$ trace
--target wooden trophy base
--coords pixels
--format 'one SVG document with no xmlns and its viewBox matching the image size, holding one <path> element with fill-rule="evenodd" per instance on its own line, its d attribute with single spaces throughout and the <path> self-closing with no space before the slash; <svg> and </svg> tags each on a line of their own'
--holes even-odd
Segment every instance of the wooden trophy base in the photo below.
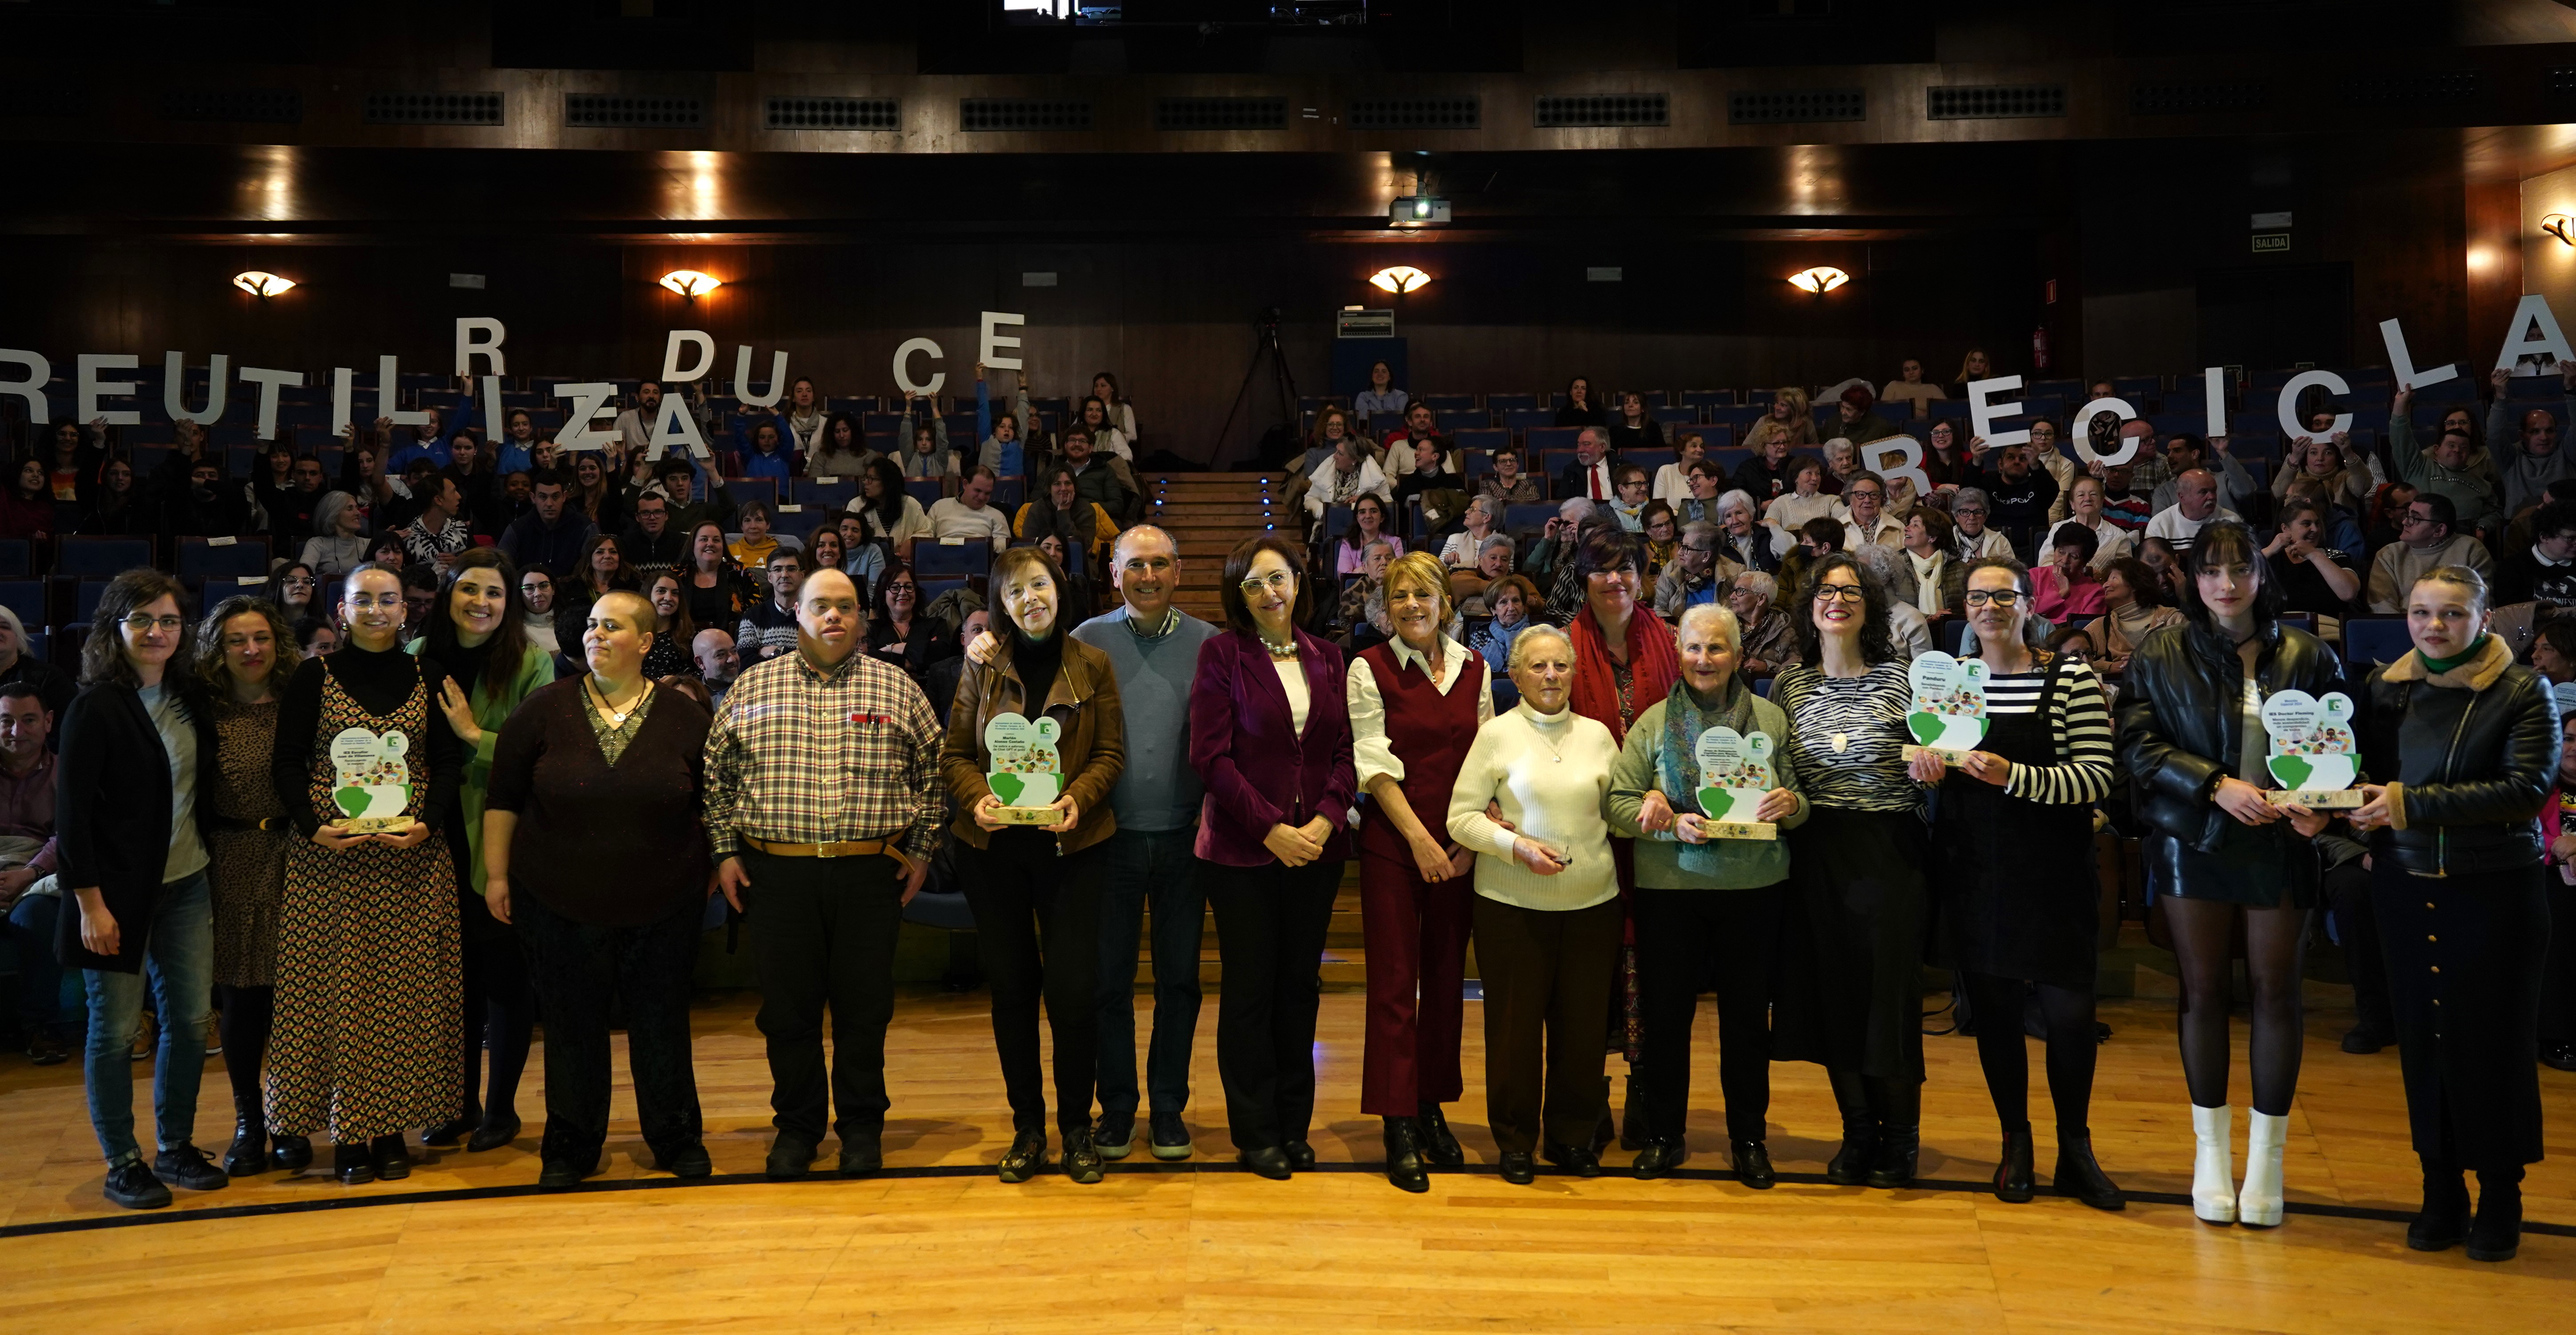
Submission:
<svg viewBox="0 0 2576 1335">
<path fill-rule="evenodd" d="M 2266 790 L 2264 798 L 2273 806 L 2297 805 L 2312 811 L 2343 810 L 2357 809 L 2365 804 L 2365 795 L 2357 788 L 2324 790 Z"/>
<path fill-rule="evenodd" d="M 1729 839 L 1773 841 L 1778 840 L 1778 827 L 1774 822 L 1736 821 L 1717 822 L 1703 821 L 1701 827 L 1704 837 L 1712 839 Z"/>
<path fill-rule="evenodd" d="M 1054 806 L 1033 807 L 1011 806 L 1005 805 L 990 809 L 987 814 L 998 823 L 1009 825 L 1034 826 L 1050 826 L 1058 823 L 1062 818 L 1062 812 Z"/>
<path fill-rule="evenodd" d="M 1909 765 L 1918 755 L 1928 752 L 1941 758 L 1945 765 L 1954 768 L 1960 766 L 1969 752 L 1961 750 L 1953 750 L 1908 744 L 1902 748 L 1902 757 Z"/>
<path fill-rule="evenodd" d="M 408 830 L 415 820 L 411 815 L 389 817 L 343 818 L 331 822 L 332 828 L 350 834 L 397 833 Z"/>
</svg>

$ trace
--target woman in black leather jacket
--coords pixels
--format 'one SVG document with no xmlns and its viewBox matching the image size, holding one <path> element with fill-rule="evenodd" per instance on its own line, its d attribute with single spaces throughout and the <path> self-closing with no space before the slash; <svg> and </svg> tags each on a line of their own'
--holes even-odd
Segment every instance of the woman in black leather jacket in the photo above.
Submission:
<svg viewBox="0 0 2576 1335">
<path fill-rule="evenodd" d="M 2204 1222 L 2276 1226 L 2282 1217 L 2281 1155 L 2300 1062 L 2302 939 L 2320 876 L 2313 840 L 2326 818 L 2266 801 L 2268 738 L 2259 720 L 2263 700 L 2288 689 L 2322 697 L 2344 685 L 2338 657 L 2306 632 L 2276 622 L 2280 599 L 2257 543 L 2242 524 L 2222 521 L 2205 527 L 2185 558 L 2185 623 L 2149 634 L 2129 663 L 2120 712 L 2119 751 L 2146 834 L 2143 851 L 2151 893 L 2160 900 L 2182 977 L 2178 1035 L 2198 1145 L 2192 1201 Z M 2249 1060 L 2253 1094 L 2243 1191 L 2234 1190 L 2229 1102 L 2229 1004 L 2232 935 L 2241 909 L 2253 998 Z"/>
<path fill-rule="evenodd" d="M 2440 567 L 2417 580 L 2405 604 L 2414 650 L 2371 675 L 2363 734 L 2368 803 L 2350 816 L 2354 829 L 2369 832 L 2374 859 L 2372 897 L 2387 965 L 2414 1146 L 2424 1169 L 2424 1205 L 2406 1237 L 2414 1250 L 2439 1251 L 2465 1239 L 2471 1260 L 2503 1261 L 2517 1253 L 2524 1166 L 2542 1157 L 2542 1107 L 2535 1062 L 2540 987 L 2550 932 L 2539 813 L 2554 783 L 2559 734 L 2555 700 L 2543 679 L 2514 661 L 2504 638 L 2486 633 L 2488 590 L 2480 575 L 2461 567 Z M 2482 1191 L 2473 1227 L 2462 1170 L 2476 1170 Z"/>
</svg>

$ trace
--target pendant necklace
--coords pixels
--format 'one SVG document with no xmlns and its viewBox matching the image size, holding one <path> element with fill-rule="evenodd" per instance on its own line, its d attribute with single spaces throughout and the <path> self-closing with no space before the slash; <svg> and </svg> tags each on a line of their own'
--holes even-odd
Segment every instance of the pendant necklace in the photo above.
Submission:
<svg viewBox="0 0 2576 1335">
<path fill-rule="evenodd" d="M 651 692 L 652 686 L 647 681 L 624 712 L 614 709 L 593 680 L 585 683 L 600 711 L 608 720 L 612 731 L 621 727 Z"/>
</svg>

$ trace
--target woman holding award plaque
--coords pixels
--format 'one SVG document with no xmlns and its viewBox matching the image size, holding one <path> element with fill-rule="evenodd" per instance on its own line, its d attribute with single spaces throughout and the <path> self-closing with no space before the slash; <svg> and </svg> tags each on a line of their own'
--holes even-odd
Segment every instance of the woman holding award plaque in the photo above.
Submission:
<svg viewBox="0 0 2576 1335">
<path fill-rule="evenodd" d="M 993 559 L 988 583 L 1004 616 L 992 662 L 970 659 L 962 670 L 940 763 L 959 814 L 952 826 L 964 892 L 975 917 L 982 966 L 991 984 L 991 1020 L 1014 1122 L 1015 1139 L 998 1166 L 1003 1182 L 1022 1183 L 1047 1165 L 1049 1154 L 1038 1025 L 1041 997 L 1049 1026 L 1065 1173 L 1078 1183 L 1097 1183 L 1104 1173 L 1091 1122 L 1096 1065 L 1098 936 L 1107 839 L 1117 827 L 1109 796 L 1124 766 L 1123 713 L 1108 655 L 1063 633 L 1064 576 L 1054 561 L 1032 546 L 1003 551 Z"/>
<path fill-rule="evenodd" d="M 2196 1136 L 2193 1210 L 2204 1222 L 2276 1226 L 2282 1219 L 2282 1153 L 2301 1057 L 2300 981 L 2304 934 L 2321 875 L 2313 840 L 2328 818 L 2266 798 L 2274 777 L 2267 763 L 2266 701 L 2288 691 L 2321 698 L 2337 693 L 2344 678 L 2338 657 L 2308 633 L 2277 621 L 2280 599 L 2257 542 L 2242 524 L 2226 520 L 2205 526 L 2183 559 L 2186 624 L 2151 633 L 2137 648 L 2125 675 L 2117 733 L 2121 761 L 2133 780 L 2133 808 L 2147 829 L 2143 852 L 2150 891 L 2161 908 L 2181 973 L 2179 1043 Z M 2229 1098 L 2231 955 L 2240 912 L 2253 999 L 2248 1049 L 2252 1098 L 2247 1167 L 2240 1191 L 2234 1179 Z"/>
<path fill-rule="evenodd" d="M 1404 1191 L 1428 1191 L 1424 1162 L 1462 1165 L 1464 1156 L 1440 1106 L 1462 1097 L 1463 970 L 1473 902 L 1467 878 L 1476 854 L 1449 839 L 1443 823 L 1460 764 L 1494 707 L 1485 660 L 1442 633 L 1452 614 L 1446 572 L 1428 550 L 1397 557 L 1385 575 L 1383 597 L 1393 637 L 1355 656 L 1346 679 L 1358 783 L 1372 800 L 1360 829 L 1361 890 L 1369 992 L 1361 1111 L 1383 1117 L 1388 1178 Z"/>
<path fill-rule="evenodd" d="M 1932 835 L 1933 958 L 1959 972 L 1975 1021 L 1979 1057 L 2004 1134 L 1994 1193 L 2004 1202 L 2027 1202 L 2034 1196 L 2034 1145 L 2027 1110 L 2029 1074 L 2023 1023 L 2025 984 L 2035 984 L 2047 1019 L 2047 1074 L 2056 1120 L 2055 1191 L 2101 1209 L 2124 1209 L 2124 1198 L 2097 1165 L 2090 1146 L 2088 1114 L 2096 1060 L 2094 985 L 2099 923 L 2091 806 L 2108 794 L 2115 773 L 2110 718 L 2098 680 L 2085 663 L 2029 647 L 2022 633 L 2035 601 L 2030 572 L 2012 558 L 1983 558 L 1965 566 L 1961 602 L 1983 677 L 1985 736 L 1964 754 L 1919 749 L 1910 763 L 1914 779 L 1940 786 Z M 2070 526 L 2088 544 L 2090 532 Z"/>
<path fill-rule="evenodd" d="M 338 608 L 348 634 L 339 652 L 301 664 L 281 705 L 270 775 L 280 804 L 301 837 L 290 844 L 280 911 L 275 1026 L 265 1083 L 271 1134 L 330 1133 L 338 1180 L 350 1184 L 409 1175 L 405 1130 L 446 1123 L 461 1103 L 459 1018 L 462 1005 L 456 866 L 448 846 L 433 835 L 456 795 L 465 758 L 438 700 L 447 673 L 434 661 L 403 652 L 403 586 L 391 570 L 366 562 L 345 576 Z"/>
<path fill-rule="evenodd" d="M 1765 1144 L 1769 1086 L 1769 1011 L 1788 893 L 1789 851 L 1776 832 L 1802 823 L 1808 814 L 1791 772 L 1780 763 L 1792 735 L 1786 714 L 1753 691 L 1738 672 L 1742 633 L 1732 610 L 1705 603 L 1684 610 L 1678 628 L 1682 679 L 1631 726 L 1611 779 L 1607 808 L 1613 833 L 1636 840 L 1634 897 L 1645 1067 L 1656 1075 L 1645 1088 L 1648 1142 L 1633 1164 L 1638 1179 L 1660 1178 L 1685 1161 L 1692 1028 L 1703 976 L 1716 976 L 1721 1077 L 1731 1168 L 1744 1186 L 1765 1190 L 1776 1182 Z"/>
<path fill-rule="evenodd" d="M 2350 823 L 2372 841 L 2372 899 L 2387 967 L 2414 1145 L 2422 1163 L 2425 1203 L 2406 1235 L 2409 1247 L 2432 1252 L 2465 1240 L 2470 1260 L 2503 1261 L 2517 1254 L 2524 1166 L 2543 1157 L 2542 1104 L 2535 1064 L 2542 976 L 2553 926 L 2548 908 L 2540 811 L 2557 773 L 2558 723 L 2550 687 L 2530 668 L 2517 665 L 2503 636 L 2486 632 L 2489 594 L 2484 579 L 2466 568 L 2447 565 L 2419 577 L 2406 599 L 2413 650 L 2370 677 L 2362 748 L 2371 780 Z M 2481 1189 L 2473 1225 L 2462 1171 L 2475 1170 Z"/>
<path fill-rule="evenodd" d="M 1810 569 L 1798 618 L 1804 661 L 1775 677 L 1770 698 L 1787 716 L 1792 731 L 1785 752 L 1811 813 L 1790 847 L 1794 892 L 1773 1027 L 1775 1058 L 1818 1061 L 1826 1067 L 1843 1124 L 1843 1142 L 1824 1174 L 1834 1184 L 1904 1187 L 1913 1180 L 1918 1154 L 1923 1065 L 1920 964 L 1926 917 L 1924 794 L 1904 759 L 1913 689 L 1890 635 L 1886 586 L 1851 554 L 1838 552 L 1819 558 Z"/>
</svg>

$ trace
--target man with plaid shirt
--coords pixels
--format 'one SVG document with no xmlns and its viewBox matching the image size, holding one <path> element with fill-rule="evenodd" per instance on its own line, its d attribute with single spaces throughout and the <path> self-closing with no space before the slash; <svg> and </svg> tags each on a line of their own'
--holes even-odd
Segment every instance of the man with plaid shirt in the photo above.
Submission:
<svg viewBox="0 0 2576 1335">
<path fill-rule="evenodd" d="M 902 671 L 862 652 L 865 618 L 854 582 L 835 569 L 807 578 L 797 598 L 798 649 L 744 671 L 727 695 L 706 743 L 706 825 L 725 896 L 745 915 L 763 999 L 756 1022 L 767 1040 L 777 1135 L 766 1164 L 772 1180 L 803 1177 L 818 1152 L 828 1113 L 837 1104 L 841 1174 L 862 1175 L 881 1168 L 880 1136 L 889 1105 L 884 1076 L 884 1043 L 893 1008 L 892 963 L 901 910 L 922 887 L 944 815 L 937 766 L 944 733 L 922 692 Z M 827 1078 L 821 1026 L 827 1003 L 831 1011 L 836 1061 Z"/>
</svg>

